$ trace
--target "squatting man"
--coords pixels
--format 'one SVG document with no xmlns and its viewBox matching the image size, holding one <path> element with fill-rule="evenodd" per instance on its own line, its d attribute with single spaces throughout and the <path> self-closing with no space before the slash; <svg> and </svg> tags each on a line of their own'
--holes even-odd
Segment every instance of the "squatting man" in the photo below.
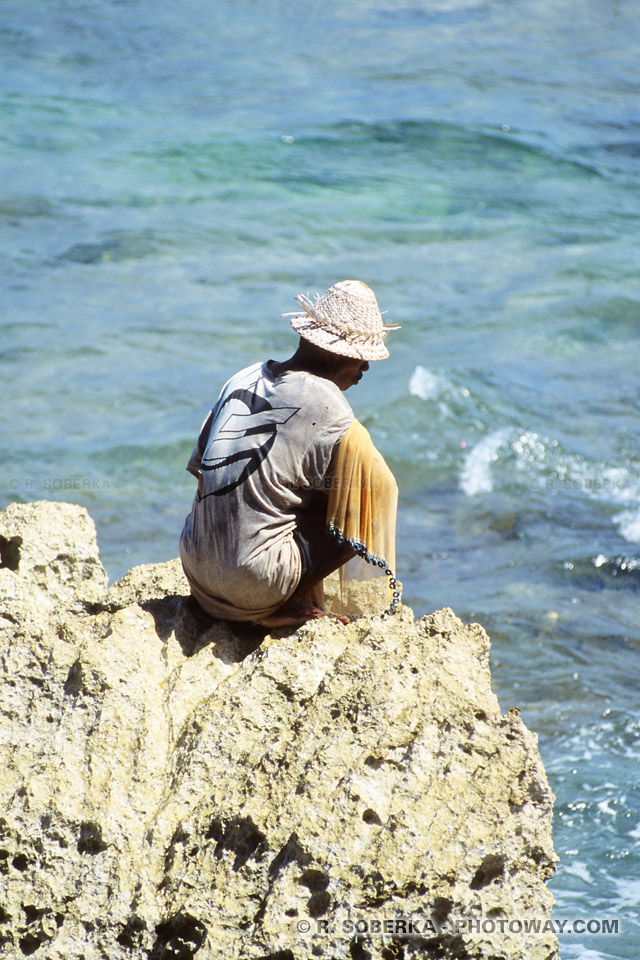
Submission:
<svg viewBox="0 0 640 960">
<path fill-rule="evenodd" d="M 243 369 L 228 380 L 203 425 L 187 467 L 199 484 L 180 538 L 180 557 L 195 600 L 211 617 L 259 622 L 262 626 L 295 626 L 322 615 L 322 580 L 356 556 L 367 562 L 368 569 L 387 578 L 389 606 L 386 612 L 393 613 L 400 597 L 395 576 L 395 522 L 398 492 L 396 482 L 365 428 L 357 421 L 343 393 L 359 382 L 371 363 L 389 356 L 384 339 L 397 325 L 385 325 L 373 291 L 361 281 L 347 280 L 336 283 L 313 301 L 302 294 L 295 298 L 303 310 L 287 315 L 300 338 L 296 352 L 285 361 L 266 360 Z"/>
</svg>

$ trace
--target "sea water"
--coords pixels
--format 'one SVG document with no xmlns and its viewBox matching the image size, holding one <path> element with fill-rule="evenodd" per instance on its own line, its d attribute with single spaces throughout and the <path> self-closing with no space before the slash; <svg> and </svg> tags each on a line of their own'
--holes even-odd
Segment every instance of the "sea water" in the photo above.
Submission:
<svg viewBox="0 0 640 960">
<path fill-rule="evenodd" d="M 640 561 L 640 359 L 638 218 L 640 213 L 640 4 L 615 0 L 334 0 L 318 3 L 182 0 L 4 0 L 0 6 L 0 241 L 2 420 L 1 504 L 44 497 L 83 503 L 96 519 L 102 558 L 113 580 L 134 564 L 173 557 L 194 490 L 184 467 L 202 421 L 227 375 L 257 359 L 288 357 L 296 341 L 280 314 L 295 309 L 294 295 L 321 291 L 339 278 L 356 277 L 371 283 L 389 320 L 403 325 L 390 339 L 391 359 L 373 367 L 348 398 L 396 473 L 400 489 L 398 563 L 406 600 L 420 614 L 450 604 L 464 620 L 479 620 L 492 635 L 492 678 L 503 709 L 519 704 L 528 725 L 539 733 L 542 756 L 556 797 L 555 842 L 561 863 L 552 884 L 559 917 L 618 919 L 618 936 L 563 935 L 564 960 L 635 958 L 640 931 L 638 712 Z"/>
</svg>

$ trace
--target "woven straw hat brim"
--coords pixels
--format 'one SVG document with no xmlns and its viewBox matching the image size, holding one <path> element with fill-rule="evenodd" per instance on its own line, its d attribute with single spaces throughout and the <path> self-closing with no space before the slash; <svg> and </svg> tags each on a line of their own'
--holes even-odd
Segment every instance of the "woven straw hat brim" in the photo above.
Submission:
<svg viewBox="0 0 640 960">
<path fill-rule="evenodd" d="M 342 356 L 369 361 L 383 360 L 390 356 L 381 334 L 374 334 L 358 340 L 345 338 L 323 328 L 320 323 L 306 313 L 290 317 L 290 322 L 293 329 L 306 340 L 328 351 Z"/>
<path fill-rule="evenodd" d="M 383 325 L 382 316 L 373 291 L 363 281 L 343 280 L 335 284 L 312 302 L 308 295 L 300 294 L 294 298 L 303 307 L 303 312 L 282 315 L 290 317 L 293 329 L 309 342 L 338 355 L 368 361 L 382 360 L 390 355 L 383 341 L 390 330 L 399 328 L 399 324 Z"/>
</svg>

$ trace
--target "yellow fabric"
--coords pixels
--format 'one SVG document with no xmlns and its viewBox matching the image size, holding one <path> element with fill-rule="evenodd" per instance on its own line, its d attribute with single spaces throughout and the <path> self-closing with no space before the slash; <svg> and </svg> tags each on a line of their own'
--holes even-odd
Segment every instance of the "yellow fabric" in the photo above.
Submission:
<svg viewBox="0 0 640 960">
<path fill-rule="evenodd" d="M 385 577 L 385 570 L 390 569 L 395 578 L 395 537 L 398 490 L 395 479 L 384 459 L 374 445 L 366 428 L 354 419 L 339 445 L 332 473 L 329 497 L 327 520 L 330 527 L 348 539 L 363 543 L 368 554 L 385 561 L 384 565 L 371 571 Z M 341 580 L 345 573 L 345 567 L 341 567 Z"/>
</svg>

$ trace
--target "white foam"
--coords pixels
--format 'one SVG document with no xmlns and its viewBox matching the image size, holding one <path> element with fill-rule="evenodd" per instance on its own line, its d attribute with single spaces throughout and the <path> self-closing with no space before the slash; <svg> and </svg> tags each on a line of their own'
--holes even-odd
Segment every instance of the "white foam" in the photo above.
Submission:
<svg viewBox="0 0 640 960">
<path fill-rule="evenodd" d="M 592 876 L 585 863 L 575 860 L 564 867 L 564 871 L 569 874 L 583 880 L 589 884 L 592 880 Z"/>
<path fill-rule="evenodd" d="M 602 472 L 602 477 L 605 486 L 609 491 L 613 491 L 613 499 L 624 504 L 630 500 L 636 500 L 638 495 L 638 489 L 637 482 L 626 468 L 618 467 L 605 468 Z"/>
<path fill-rule="evenodd" d="M 516 456 L 516 467 L 520 470 L 533 467 L 540 469 L 546 466 L 547 456 L 547 447 L 551 442 L 551 446 L 557 446 L 557 442 L 542 438 L 534 431 L 524 430 L 512 442 L 511 447 Z"/>
<path fill-rule="evenodd" d="M 617 889 L 619 896 L 619 901 L 617 906 L 627 906 L 636 908 L 640 900 L 640 879 L 626 879 L 611 877 Z"/>
<path fill-rule="evenodd" d="M 614 522 L 618 525 L 622 535 L 629 543 L 640 543 L 640 510 L 625 510 L 613 517 Z"/>
<path fill-rule="evenodd" d="M 415 369 L 410 379 L 409 386 L 409 393 L 422 399 L 433 399 L 441 392 L 445 383 L 444 379 L 419 365 Z"/>
<path fill-rule="evenodd" d="M 469 497 L 482 493 L 491 492 L 493 488 L 493 481 L 491 473 L 491 464 L 498 460 L 498 452 L 505 442 L 510 432 L 507 428 L 502 428 L 489 434 L 471 449 L 467 454 L 460 478 L 460 487 Z"/>
<path fill-rule="evenodd" d="M 608 799 L 605 799 L 597 804 L 598 809 L 603 813 L 609 815 L 613 817 L 617 817 L 617 811 L 611 807 Z"/>
</svg>

